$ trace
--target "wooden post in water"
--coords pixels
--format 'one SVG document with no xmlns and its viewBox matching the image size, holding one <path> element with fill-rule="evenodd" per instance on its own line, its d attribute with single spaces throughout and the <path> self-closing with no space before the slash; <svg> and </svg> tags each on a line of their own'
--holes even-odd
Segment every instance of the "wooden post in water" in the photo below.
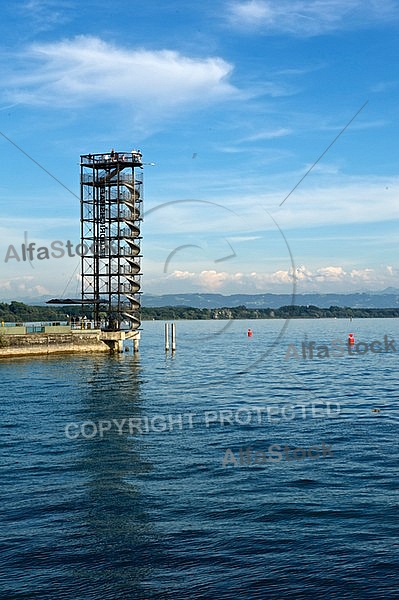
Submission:
<svg viewBox="0 0 399 600">
<path fill-rule="evenodd" d="M 164 327 L 165 329 L 165 352 L 168 352 L 169 350 L 169 324 L 167 323 L 166 322 Z"/>
<path fill-rule="evenodd" d="M 171 326 L 171 339 L 172 353 L 175 352 L 176 348 L 176 327 L 175 323 L 172 323 Z"/>
</svg>

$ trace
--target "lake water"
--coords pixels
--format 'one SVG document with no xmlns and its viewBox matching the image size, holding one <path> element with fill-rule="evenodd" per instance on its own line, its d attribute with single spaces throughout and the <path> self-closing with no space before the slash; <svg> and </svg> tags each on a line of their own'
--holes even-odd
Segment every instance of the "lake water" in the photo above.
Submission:
<svg viewBox="0 0 399 600">
<path fill-rule="evenodd" d="M 398 439 L 398 354 L 383 341 L 399 340 L 398 320 L 390 319 L 327 320 L 177 322 L 177 352 L 164 354 L 163 322 L 144 322 L 139 356 L 127 351 L 117 356 L 81 355 L 5 360 L 0 363 L 2 391 L 1 450 L 1 537 L 0 598 L 7 600 L 222 599 L 395 599 L 399 598 Z M 345 341 L 351 331 L 358 342 L 382 341 L 381 351 L 331 357 L 331 344 L 334 339 Z M 303 359 L 301 343 L 328 347 L 330 357 Z M 247 328 L 252 327 L 253 337 L 247 337 Z"/>
</svg>

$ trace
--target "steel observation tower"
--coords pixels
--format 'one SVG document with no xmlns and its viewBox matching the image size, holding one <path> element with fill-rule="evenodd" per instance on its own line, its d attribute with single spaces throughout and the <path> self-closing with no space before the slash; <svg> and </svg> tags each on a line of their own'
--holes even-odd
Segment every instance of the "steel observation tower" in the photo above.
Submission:
<svg viewBox="0 0 399 600">
<path fill-rule="evenodd" d="M 89 154 L 80 156 L 81 212 L 81 244 L 86 248 L 81 258 L 81 272 L 82 282 L 81 297 L 82 305 L 93 305 L 94 326 L 106 332 L 116 332 L 122 329 L 137 333 L 140 326 L 140 305 L 141 271 L 140 227 L 142 219 L 142 190 L 143 186 L 142 155 L 140 151 L 118 152 L 112 151 L 106 154 Z"/>
</svg>

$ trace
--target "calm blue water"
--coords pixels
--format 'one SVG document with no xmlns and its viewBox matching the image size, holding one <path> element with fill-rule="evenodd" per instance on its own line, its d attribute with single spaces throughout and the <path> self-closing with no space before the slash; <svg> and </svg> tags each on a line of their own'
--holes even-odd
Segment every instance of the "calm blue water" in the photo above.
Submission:
<svg viewBox="0 0 399 600">
<path fill-rule="evenodd" d="M 1 540 L 0 597 L 4 599 L 112 600 L 117 599 L 363 599 L 399 598 L 398 439 L 398 354 L 391 350 L 361 355 L 309 359 L 285 358 L 289 343 L 300 351 L 302 341 L 329 346 L 334 338 L 345 340 L 351 330 L 358 341 L 384 340 L 384 335 L 399 341 L 398 320 L 291 320 L 281 337 L 284 321 L 237 321 L 228 325 L 219 321 L 177 322 L 177 352 L 173 357 L 163 352 L 163 322 L 144 322 L 139 357 L 127 352 L 119 356 L 66 356 L 1 361 L 0 366 L 2 390 L 1 451 Z M 323 446 L 333 454 L 300 460 L 293 458 L 293 449 Z M 282 459 L 272 462 L 269 446 L 280 445 Z M 246 336 L 248 326 L 255 332 L 251 339 Z"/>
</svg>

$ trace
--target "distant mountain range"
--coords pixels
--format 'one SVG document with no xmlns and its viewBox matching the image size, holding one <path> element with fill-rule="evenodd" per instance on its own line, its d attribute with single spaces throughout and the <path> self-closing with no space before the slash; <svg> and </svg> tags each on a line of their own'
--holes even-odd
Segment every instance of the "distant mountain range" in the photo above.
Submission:
<svg viewBox="0 0 399 600">
<path fill-rule="evenodd" d="M 258 294 L 241 294 L 225 295 L 213 293 L 188 293 L 184 294 L 172 294 L 160 295 L 142 294 L 142 304 L 146 307 L 179 306 L 198 308 L 216 308 L 244 306 L 248 308 L 278 308 L 282 306 L 291 305 L 293 301 L 291 294 L 276 294 L 272 293 Z M 298 306 L 306 306 L 311 305 L 323 308 L 328 308 L 332 306 L 358 308 L 399 308 L 399 292 L 398 288 L 389 287 L 381 291 L 344 294 L 338 293 L 332 293 L 324 294 L 314 293 L 296 294 L 294 304 Z M 43 306 L 51 296 L 42 296 L 38 298 L 27 297 L 23 298 L 1 298 L 0 301 L 5 302 L 17 300 L 30 305 Z"/>
<path fill-rule="evenodd" d="M 361 308 L 399 308 L 399 289 L 388 288 L 380 292 L 372 292 L 345 294 L 319 294 L 315 293 L 297 294 L 294 301 L 290 294 L 235 294 L 231 295 L 191 293 L 185 294 L 170 294 L 157 296 L 143 293 L 142 300 L 143 306 L 148 307 L 173 306 L 183 306 L 197 308 L 215 308 L 245 306 L 249 308 L 274 308 L 294 304 L 298 306 L 305 306 L 312 305 L 322 308 L 327 308 L 331 306 Z"/>
</svg>

